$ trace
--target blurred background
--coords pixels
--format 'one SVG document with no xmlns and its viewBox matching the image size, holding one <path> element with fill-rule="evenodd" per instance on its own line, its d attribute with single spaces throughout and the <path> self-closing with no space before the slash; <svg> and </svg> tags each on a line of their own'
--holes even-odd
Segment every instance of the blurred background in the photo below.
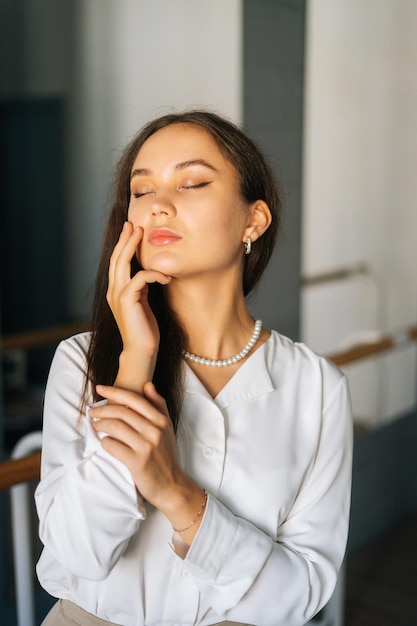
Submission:
<svg viewBox="0 0 417 626">
<path fill-rule="evenodd" d="M 192 107 L 210 108 L 236 121 L 261 145 L 271 162 L 285 193 L 284 227 L 278 247 L 264 281 L 250 301 L 250 308 L 268 325 L 334 359 L 349 376 L 356 425 L 351 527 L 343 586 L 343 610 L 328 626 L 417 625 L 417 571 L 406 531 L 417 522 L 417 411 L 416 407 L 417 211 L 417 4 L 416 0 L 93 0 L 0 0 L 0 305 L 1 342 L 0 450 L 3 462 L 33 450 L 15 451 L 23 436 L 41 429 L 41 405 L 49 364 L 58 340 L 87 327 L 91 294 L 111 190 L 113 169 L 122 148 L 146 121 L 165 112 Z M 0 494 L 0 622 L 6 626 L 17 624 L 13 526 L 8 488 Z M 34 582 L 35 611 L 39 622 L 51 602 Z M 36 521 L 32 510 L 30 562 L 37 559 Z M 378 583 L 378 571 L 386 577 Z"/>
</svg>

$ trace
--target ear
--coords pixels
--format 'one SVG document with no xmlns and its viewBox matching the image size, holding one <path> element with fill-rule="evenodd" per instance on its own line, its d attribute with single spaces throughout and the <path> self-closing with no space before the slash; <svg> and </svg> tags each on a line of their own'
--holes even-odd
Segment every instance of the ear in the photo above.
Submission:
<svg viewBox="0 0 417 626">
<path fill-rule="evenodd" d="M 272 221 L 272 216 L 269 208 L 266 202 L 262 200 L 257 200 L 249 206 L 248 213 L 248 220 L 246 228 L 244 232 L 244 237 L 242 241 L 245 242 L 249 236 L 253 242 L 263 235 L 270 225 Z"/>
</svg>

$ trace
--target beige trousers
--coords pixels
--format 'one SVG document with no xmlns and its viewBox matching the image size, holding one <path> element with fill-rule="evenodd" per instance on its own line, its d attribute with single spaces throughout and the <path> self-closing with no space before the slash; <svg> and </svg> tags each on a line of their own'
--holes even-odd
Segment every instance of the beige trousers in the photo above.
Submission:
<svg viewBox="0 0 417 626">
<path fill-rule="evenodd" d="M 117 625 L 101 619 L 92 614 L 87 612 L 75 604 L 68 600 L 60 600 L 52 607 L 40 626 L 124 626 L 122 625 Z M 222 622 L 212 626 L 228 625 L 229 626 L 250 626 L 244 624 L 233 622 Z"/>
</svg>

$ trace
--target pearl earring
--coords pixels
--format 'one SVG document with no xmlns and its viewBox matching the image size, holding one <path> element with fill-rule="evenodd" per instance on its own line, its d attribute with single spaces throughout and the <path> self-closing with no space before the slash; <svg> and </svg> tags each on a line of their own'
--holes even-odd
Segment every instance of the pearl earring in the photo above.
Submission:
<svg viewBox="0 0 417 626">
<path fill-rule="evenodd" d="M 249 237 L 247 237 L 245 244 L 245 254 L 248 255 L 251 253 L 252 243 L 251 238 Z"/>
</svg>

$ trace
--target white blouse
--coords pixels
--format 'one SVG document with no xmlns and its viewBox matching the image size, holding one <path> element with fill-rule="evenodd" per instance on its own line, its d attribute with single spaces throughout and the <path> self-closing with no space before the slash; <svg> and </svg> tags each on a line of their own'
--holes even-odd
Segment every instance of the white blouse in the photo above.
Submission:
<svg viewBox="0 0 417 626">
<path fill-rule="evenodd" d="M 177 437 L 179 456 L 183 469 L 209 492 L 207 507 L 197 535 L 183 560 L 173 548 L 173 531 L 166 517 L 140 498 L 127 467 L 104 451 L 87 418 L 83 418 L 79 433 L 79 410 L 89 333 L 78 335 L 60 344 L 51 366 L 45 398 L 41 481 L 35 495 L 40 523 L 40 537 L 45 546 L 36 569 L 42 586 L 53 596 L 69 599 L 102 619 L 128 626 L 204 626 L 227 620 L 263 626 L 301 626 L 313 616 L 330 597 L 345 550 L 348 529 L 352 451 L 352 428 L 349 395 L 345 377 L 335 366 L 302 344 L 297 344 L 273 331 L 268 341 L 252 353 L 214 400 L 185 362 L 185 398 Z"/>
</svg>

